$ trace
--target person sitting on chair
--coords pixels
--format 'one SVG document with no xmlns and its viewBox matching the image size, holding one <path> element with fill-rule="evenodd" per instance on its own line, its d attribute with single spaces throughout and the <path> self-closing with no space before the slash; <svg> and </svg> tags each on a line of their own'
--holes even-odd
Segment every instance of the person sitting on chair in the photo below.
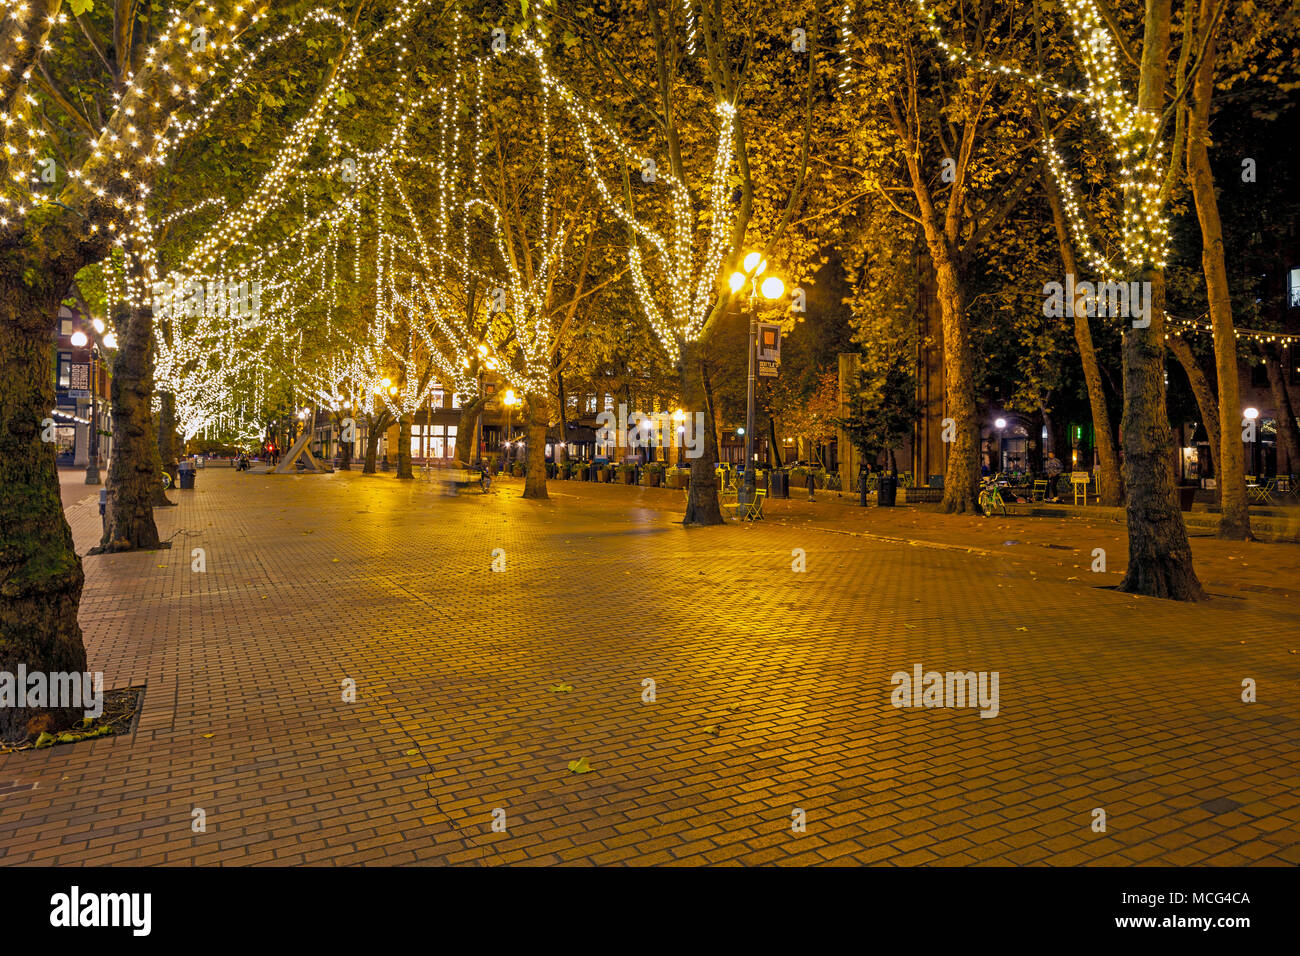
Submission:
<svg viewBox="0 0 1300 956">
<path fill-rule="evenodd" d="M 1049 453 L 1049 457 L 1043 468 L 1048 476 L 1049 486 L 1049 497 L 1053 500 L 1057 500 L 1057 486 L 1064 467 L 1053 451 Z"/>
</svg>

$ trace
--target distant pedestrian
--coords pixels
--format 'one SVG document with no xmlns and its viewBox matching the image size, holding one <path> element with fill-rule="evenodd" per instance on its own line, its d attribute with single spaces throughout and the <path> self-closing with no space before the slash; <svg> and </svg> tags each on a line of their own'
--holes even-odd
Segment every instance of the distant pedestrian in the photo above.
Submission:
<svg viewBox="0 0 1300 956">
<path fill-rule="evenodd" d="M 1063 465 L 1054 452 L 1051 452 L 1047 461 L 1045 464 L 1044 469 L 1048 477 L 1049 485 L 1049 495 L 1054 501 L 1057 497 L 1057 487 L 1060 476 L 1063 470 Z"/>
<path fill-rule="evenodd" d="M 808 498 L 809 502 L 815 502 L 815 492 L 816 484 L 815 473 L 810 467 L 806 473 L 806 486 L 808 493 Z"/>
</svg>

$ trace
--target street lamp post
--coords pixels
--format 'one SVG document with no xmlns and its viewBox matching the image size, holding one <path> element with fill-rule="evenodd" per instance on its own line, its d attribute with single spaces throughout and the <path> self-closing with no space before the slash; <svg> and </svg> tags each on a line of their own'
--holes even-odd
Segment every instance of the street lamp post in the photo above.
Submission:
<svg viewBox="0 0 1300 956">
<path fill-rule="evenodd" d="M 474 439 L 476 458 L 476 468 L 482 469 L 483 462 L 482 457 L 484 445 L 483 426 L 483 412 L 486 401 L 484 394 L 484 366 L 488 348 L 483 344 L 479 344 L 478 349 L 477 377 L 479 406 L 476 418 Z"/>
<path fill-rule="evenodd" d="M 755 399 L 756 376 L 755 371 L 757 328 L 757 317 L 756 298 L 751 281 L 751 292 L 749 302 L 748 358 L 746 419 L 745 432 L 745 470 L 743 474 L 743 485 L 745 501 L 753 502 L 755 489 L 754 456 L 753 445 L 754 437 Z"/>
<path fill-rule="evenodd" d="M 1257 446 L 1255 429 L 1259 415 L 1259 411 L 1253 407 L 1249 407 L 1243 410 L 1243 416 L 1250 424 L 1251 428 L 1250 432 L 1251 436 L 1250 445 L 1250 467 L 1257 477 L 1258 481 L 1263 484 L 1262 480 L 1258 477 L 1260 471 L 1257 460 Z"/>
<path fill-rule="evenodd" d="M 1004 418 L 999 417 L 995 422 L 995 426 L 997 430 L 998 442 L 998 447 L 997 472 L 1001 473 L 1006 471 L 1005 464 L 1004 430 L 1007 424 Z"/>
<path fill-rule="evenodd" d="M 89 450 L 85 481 L 86 485 L 97 485 L 101 483 L 99 464 L 99 452 L 97 406 L 97 366 L 99 358 L 99 348 L 97 343 L 91 345 L 90 352 L 91 357 L 90 370 L 91 420 L 89 436 Z"/>
<path fill-rule="evenodd" d="M 520 401 L 513 389 L 507 389 L 502 400 L 508 410 L 507 437 L 505 442 L 507 463 L 513 463 L 516 453 L 512 451 L 513 429 L 513 409 Z"/>
<path fill-rule="evenodd" d="M 745 467 L 742 480 L 741 500 L 748 503 L 754 501 L 756 480 L 754 465 L 754 435 L 756 372 L 757 320 L 757 301 L 760 290 L 757 277 L 765 271 L 767 263 L 758 252 L 750 252 L 744 259 L 744 273 L 736 272 L 731 275 L 730 284 L 733 293 L 738 292 L 748 279 L 750 284 L 749 309 L 747 397 L 745 436 Z M 783 282 L 775 276 L 771 276 L 762 282 L 761 292 L 764 297 L 771 299 L 779 298 L 784 292 Z"/>
</svg>

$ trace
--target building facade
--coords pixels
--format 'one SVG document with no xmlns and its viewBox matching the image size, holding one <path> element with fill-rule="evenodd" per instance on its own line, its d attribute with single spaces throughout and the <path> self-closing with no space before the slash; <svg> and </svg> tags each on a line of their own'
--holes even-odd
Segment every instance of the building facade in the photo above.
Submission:
<svg viewBox="0 0 1300 956">
<path fill-rule="evenodd" d="M 106 360 L 101 323 L 97 326 L 95 320 L 77 307 L 60 306 L 52 334 L 56 402 L 52 412 L 57 461 L 60 467 L 86 467 L 96 451 L 101 468 L 106 465 L 112 453 L 111 418 L 111 370 Z"/>
</svg>

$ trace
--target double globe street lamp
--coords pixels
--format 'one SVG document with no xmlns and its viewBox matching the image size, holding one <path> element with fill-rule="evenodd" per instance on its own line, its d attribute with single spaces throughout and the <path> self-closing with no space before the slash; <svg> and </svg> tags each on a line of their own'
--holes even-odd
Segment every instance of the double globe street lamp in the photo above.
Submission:
<svg viewBox="0 0 1300 956">
<path fill-rule="evenodd" d="M 75 348 L 85 348 L 89 345 L 90 366 L 88 380 L 90 396 L 90 425 L 88 432 L 87 464 L 85 482 L 89 485 L 101 484 L 100 468 L 99 413 L 97 394 L 100 384 L 97 373 L 101 355 L 101 347 L 110 350 L 117 350 L 117 341 L 114 332 L 105 332 L 106 327 L 101 319 L 92 319 L 94 341 L 81 329 L 76 330 L 69 339 Z"/>
<path fill-rule="evenodd" d="M 741 503 L 752 503 L 755 497 L 754 436 L 756 370 L 757 332 L 757 304 L 759 296 L 769 300 L 779 299 L 784 293 L 784 282 L 774 274 L 759 282 L 759 278 L 766 270 L 767 264 L 759 252 L 749 252 L 743 261 L 744 272 L 733 272 L 729 283 L 733 294 L 739 292 L 747 282 L 750 286 L 749 300 L 748 368 L 746 425 L 744 430 L 745 444 L 745 466 L 740 497 Z"/>
</svg>

